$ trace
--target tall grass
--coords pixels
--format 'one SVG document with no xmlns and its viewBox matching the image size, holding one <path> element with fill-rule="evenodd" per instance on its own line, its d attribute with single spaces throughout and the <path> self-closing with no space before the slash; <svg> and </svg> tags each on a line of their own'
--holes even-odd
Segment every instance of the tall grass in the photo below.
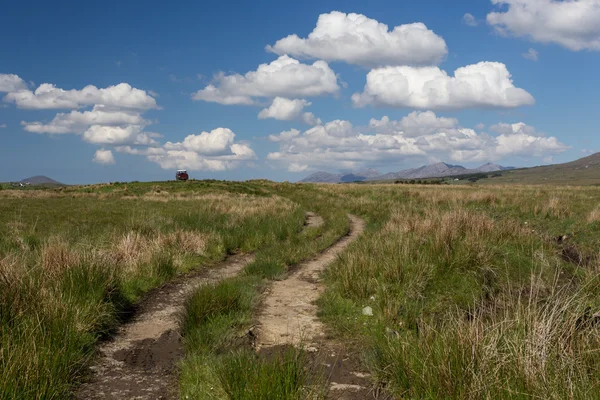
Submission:
<svg viewBox="0 0 600 400">
<path fill-rule="evenodd" d="M 600 397 L 598 376 L 599 328 L 590 315 L 600 309 L 597 293 L 599 280 L 598 268 L 594 266 L 584 268 L 566 263 L 561 259 L 553 238 L 559 234 L 575 232 L 570 245 L 585 251 L 593 246 L 593 233 L 598 231 L 589 215 L 597 204 L 594 199 L 599 189 L 550 190 L 537 188 L 452 188 L 400 188 L 389 185 L 372 187 L 338 185 L 327 188 L 344 196 L 347 207 L 370 218 L 372 222 L 364 239 L 355 244 L 331 267 L 327 276 L 328 290 L 320 300 L 324 320 L 342 337 L 360 348 L 375 380 L 398 398 L 596 398 Z M 373 307 L 374 317 L 362 317 L 361 308 L 367 305 Z"/>
<path fill-rule="evenodd" d="M 121 317 L 143 294 L 178 274 L 200 266 L 210 266 L 227 254 L 237 251 L 253 251 L 262 246 L 271 245 L 287 232 L 299 229 L 303 222 L 303 212 L 288 200 L 274 196 L 226 192 L 227 185 L 218 185 L 221 195 L 185 200 L 174 198 L 166 202 L 143 198 L 148 191 L 131 184 L 134 194 L 103 195 L 95 190 L 88 193 L 77 192 L 73 189 L 50 191 L 2 191 L 0 206 L 0 398 L 66 398 L 91 358 L 97 340 L 115 326 Z M 170 188 L 174 184 L 164 184 L 163 189 Z M 235 191 L 240 191 L 240 185 L 235 184 Z M 209 184 L 203 191 L 211 192 Z M 199 195 L 189 192 L 192 197 Z"/>
<path fill-rule="evenodd" d="M 271 279 L 284 279 L 290 267 L 326 248 L 348 231 L 348 220 L 343 208 L 337 207 L 337 196 L 317 191 L 309 186 L 264 183 L 264 188 L 294 201 L 324 217 L 325 221 L 323 226 L 315 228 L 298 228 L 278 237 L 272 245 L 261 248 L 257 253 L 254 262 L 246 267 L 241 276 L 213 286 L 199 288 L 187 304 L 181 324 L 186 352 L 186 356 L 181 365 L 180 391 L 182 398 L 220 399 L 287 399 L 322 398 L 324 394 L 324 383 L 321 372 L 313 367 L 301 350 L 291 348 L 268 357 L 254 354 L 251 330 L 253 315 L 257 310 L 261 293 Z"/>
</svg>

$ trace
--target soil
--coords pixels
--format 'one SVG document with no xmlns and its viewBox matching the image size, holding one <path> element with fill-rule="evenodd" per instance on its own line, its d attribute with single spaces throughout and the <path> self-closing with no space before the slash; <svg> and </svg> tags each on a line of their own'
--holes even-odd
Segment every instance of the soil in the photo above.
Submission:
<svg viewBox="0 0 600 400">
<path fill-rule="evenodd" d="M 260 354 L 268 355 L 280 348 L 291 345 L 302 348 L 311 354 L 312 361 L 324 367 L 329 381 L 329 398 L 354 400 L 355 399 L 382 398 L 372 387 L 369 380 L 369 374 L 362 369 L 358 355 L 327 337 L 323 324 L 317 316 L 318 308 L 315 302 L 323 292 L 325 287 L 321 279 L 322 272 L 337 259 L 338 255 L 364 231 L 365 222 L 356 216 L 349 216 L 351 223 L 350 233 L 318 256 L 297 266 L 286 280 L 274 282 L 265 295 L 262 311 L 259 316 L 255 331 L 256 337 L 255 345 Z"/>
<path fill-rule="evenodd" d="M 234 255 L 227 259 L 220 267 L 182 276 L 150 293 L 140 305 L 131 321 L 121 326 L 113 337 L 100 345 L 96 362 L 90 368 L 90 380 L 82 385 L 74 396 L 78 399 L 170 399 L 177 398 L 176 364 L 183 356 L 184 352 L 179 331 L 179 316 L 183 312 L 185 300 L 199 286 L 216 282 L 236 275 L 253 260 L 253 255 Z"/>
</svg>

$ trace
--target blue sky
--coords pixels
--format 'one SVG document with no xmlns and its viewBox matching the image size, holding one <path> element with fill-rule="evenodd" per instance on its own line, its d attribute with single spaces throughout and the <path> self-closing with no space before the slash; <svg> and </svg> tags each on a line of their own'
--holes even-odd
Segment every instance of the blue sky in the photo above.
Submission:
<svg viewBox="0 0 600 400">
<path fill-rule="evenodd" d="M 385 172 L 441 161 L 473 167 L 489 161 L 505 165 L 526 166 L 571 160 L 600 149 L 596 119 L 600 82 L 596 77 L 600 59 L 600 0 L 579 0 L 566 3 L 547 0 L 456 1 L 449 8 L 444 1 L 425 0 L 417 2 L 380 1 L 230 2 L 225 1 L 181 2 L 11 2 L 0 16 L 0 144 L 0 181 L 15 180 L 40 173 L 68 183 L 172 179 L 176 168 L 187 168 L 193 178 L 297 180 L 316 170 L 349 171 L 373 166 Z M 462 78 L 453 73 L 461 67 Z"/>
</svg>

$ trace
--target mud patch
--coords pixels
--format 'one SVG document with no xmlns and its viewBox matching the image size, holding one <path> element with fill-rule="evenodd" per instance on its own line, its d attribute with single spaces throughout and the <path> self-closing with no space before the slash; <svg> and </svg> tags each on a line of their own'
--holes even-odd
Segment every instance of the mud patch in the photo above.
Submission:
<svg viewBox="0 0 600 400">
<path fill-rule="evenodd" d="M 572 263 L 579 266 L 590 266 L 594 264 L 598 261 L 597 258 L 591 255 L 582 253 L 575 245 L 569 245 L 562 248 L 560 254 L 561 257 L 564 261 Z"/>
<path fill-rule="evenodd" d="M 119 350 L 114 353 L 114 359 L 122 362 L 127 366 L 131 368 L 145 370 L 160 369 L 164 371 L 172 371 L 175 363 L 183 357 L 184 353 L 181 344 L 181 337 L 179 333 L 173 330 L 169 330 L 161 335 L 158 340 L 147 339 L 135 342 L 131 348 Z"/>
</svg>

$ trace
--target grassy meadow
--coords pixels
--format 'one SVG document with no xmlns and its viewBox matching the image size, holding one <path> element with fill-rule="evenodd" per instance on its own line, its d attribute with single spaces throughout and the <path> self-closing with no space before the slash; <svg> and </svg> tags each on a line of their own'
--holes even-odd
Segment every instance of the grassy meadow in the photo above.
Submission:
<svg viewBox="0 0 600 400">
<path fill-rule="evenodd" d="M 188 300 L 181 324 L 186 355 L 179 368 L 181 398 L 220 399 L 297 399 L 326 397 L 317 372 L 300 349 L 266 359 L 257 356 L 248 344 L 246 334 L 260 308 L 260 296 L 272 279 L 284 279 L 289 268 L 332 244 L 348 230 L 347 212 L 363 217 L 369 225 L 364 235 L 351 245 L 325 273 L 327 289 L 319 301 L 320 315 L 331 337 L 353 348 L 372 375 L 373 386 L 397 398 L 554 398 L 600 399 L 600 315 L 599 280 L 600 189 L 594 187 L 407 185 L 379 184 L 312 185 L 254 181 L 244 182 L 193 181 L 187 182 L 121 183 L 43 190 L 0 190 L 0 398 L 65 398 L 73 391 L 94 354 L 95 344 L 121 321 L 144 294 L 181 273 L 213 266 L 229 253 L 253 252 L 257 257 L 238 277 L 198 289 Z M 303 229 L 306 210 L 323 216 L 324 226 Z M 373 316 L 361 315 L 365 305 L 373 308 Z"/>
</svg>

